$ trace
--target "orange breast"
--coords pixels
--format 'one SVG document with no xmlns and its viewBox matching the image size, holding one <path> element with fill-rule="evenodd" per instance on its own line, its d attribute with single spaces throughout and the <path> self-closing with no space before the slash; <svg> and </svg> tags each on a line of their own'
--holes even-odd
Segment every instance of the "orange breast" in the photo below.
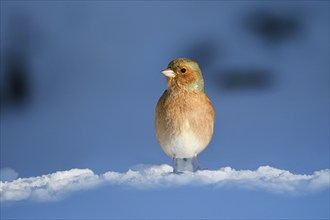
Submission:
<svg viewBox="0 0 330 220">
<path fill-rule="evenodd" d="M 191 92 L 185 91 L 178 93 L 172 94 L 167 91 L 166 90 L 159 100 L 156 109 L 156 117 L 155 119 L 156 133 L 159 144 L 167 155 L 173 158 L 187 158 L 195 156 L 205 149 L 209 143 L 212 137 L 214 124 L 215 112 L 212 104 L 204 92 Z"/>
</svg>

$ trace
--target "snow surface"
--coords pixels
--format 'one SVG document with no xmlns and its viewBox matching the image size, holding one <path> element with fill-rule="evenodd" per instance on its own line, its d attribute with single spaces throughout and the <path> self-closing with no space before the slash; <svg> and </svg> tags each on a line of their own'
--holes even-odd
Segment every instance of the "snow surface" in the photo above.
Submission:
<svg viewBox="0 0 330 220">
<path fill-rule="evenodd" d="M 330 170 L 328 169 L 317 171 L 310 175 L 302 174 L 294 174 L 288 171 L 275 168 L 268 166 L 261 166 L 255 170 L 238 170 L 228 167 L 221 168 L 217 170 L 204 170 L 194 173 L 188 172 L 180 174 L 174 174 L 171 166 L 164 164 L 162 165 L 139 165 L 123 173 L 111 171 L 99 175 L 88 169 L 73 169 L 65 171 L 61 171 L 41 176 L 26 178 L 19 178 L 11 182 L 3 181 L 0 182 L 0 201 L 4 202 L 13 201 L 31 200 L 40 201 L 55 201 L 62 198 L 71 192 L 93 188 L 102 185 L 116 185 L 146 190 L 151 190 L 157 188 L 186 186 L 222 188 L 227 187 L 235 187 L 243 189 L 256 190 L 264 190 L 275 193 L 281 193 L 304 194 L 322 190 L 330 187 Z"/>
</svg>

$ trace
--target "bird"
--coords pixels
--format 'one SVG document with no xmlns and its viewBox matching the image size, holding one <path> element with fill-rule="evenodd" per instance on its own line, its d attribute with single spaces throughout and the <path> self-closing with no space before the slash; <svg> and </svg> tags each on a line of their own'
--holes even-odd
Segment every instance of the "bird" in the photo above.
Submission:
<svg viewBox="0 0 330 220">
<path fill-rule="evenodd" d="M 167 77 L 167 88 L 159 99 L 155 109 L 155 127 L 157 140 L 162 149 L 169 157 L 173 159 L 173 173 L 179 173 L 189 171 L 195 172 L 201 169 L 197 156 L 200 153 L 209 145 L 214 131 L 215 110 L 209 98 L 205 93 L 203 76 L 200 68 L 197 62 L 193 60 L 185 58 L 177 58 L 169 63 L 167 68 L 160 72 Z"/>
</svg>

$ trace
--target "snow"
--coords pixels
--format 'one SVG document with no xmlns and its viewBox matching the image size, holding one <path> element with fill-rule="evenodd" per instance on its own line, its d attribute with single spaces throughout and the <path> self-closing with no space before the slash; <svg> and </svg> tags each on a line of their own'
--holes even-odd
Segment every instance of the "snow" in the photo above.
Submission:
<svg viewBox="0 0 330 220">
<path fill-rule="evenodd" d="M 55 201 L 63 198 L 69 194 L 76 191 L 95 188 L 101 185 L 128 187 L 134 188 L 138 190 L 149 190 L 173 187 L 189 186 L 196 187 L 211 187 L 216 189 L 237 188 L 248 190 L 262 190 L 273 193 L 286 193 L 302 195 L 329 188 L 330 184 L 330 170 L 326 169 L 317 171 L 310 175 L 304 174 L 294 174 L 288 171 L 275 168 L 268 166 L 261 166 L 255 170 L 236 170 L 230 167 L 226 167 L 215 170 L 202 170 L 195 173 L 187 172 L 180 174 L 174 174 L 171 166 L 165 164 L 161 165 L 139 165 L 134 168 L 122 173 L 113 171 L 109 171 L 103 174 L 98 175 L 89 169 L 73 169 L 65 171 L 61 171 L 41 176 L 26 178 L 19 178 L 10 182 L 4 181 L 0 181 L 0 198 L 1 202 L 29 200 L 40 201 Z"/>
</svg>

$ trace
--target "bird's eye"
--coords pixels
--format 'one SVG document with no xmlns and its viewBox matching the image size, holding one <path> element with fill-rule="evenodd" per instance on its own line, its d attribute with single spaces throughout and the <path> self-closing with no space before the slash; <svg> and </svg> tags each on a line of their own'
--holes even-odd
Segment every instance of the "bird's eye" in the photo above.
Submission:
<svg viewBox="0 0 330 220">
<path fill-rule="evenodd" d="M 183 67 L 181 70 L 182 73 L 185 73 L 186 71 L 185 67 L 184 69 Z"/>
</svg>

